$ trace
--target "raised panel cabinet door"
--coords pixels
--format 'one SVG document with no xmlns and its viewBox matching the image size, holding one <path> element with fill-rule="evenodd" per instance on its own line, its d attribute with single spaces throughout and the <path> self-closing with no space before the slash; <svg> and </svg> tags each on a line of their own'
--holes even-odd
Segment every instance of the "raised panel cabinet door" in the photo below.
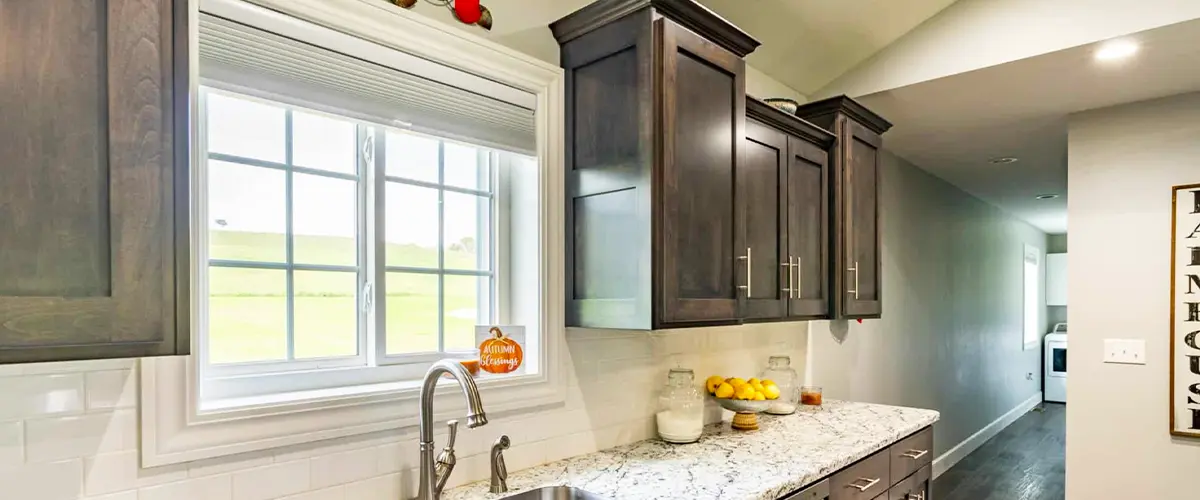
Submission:
<svg viewBox="0 0 1200 500">
<path fill-rule="evenodd" d="M 745 235 L 746 251 L 750 258 L 746 264 L 748 273 L 742 315 L 746 319 L 779 319 L 787 316 L 787 299 L 792 295 L 788 273 L 790 269 L 787 258 L 787 180 L 786 175 L 788 135 L 754 120 L 747 120 L 743 158 L 736 171 L 736 199 L 738 210 L 738 223 Z"/>
<path fill-rule="evenodd" d="M 843 188 L 842 207 L 844 215 L 842 261 L 846 268 L 840 271 L 845 273 L 844 316 L 848 318 L 880 317 L 882 312 L 881 259 L 881 249 L 879 229 L 879 211 L 881 140 L 878 134 L 855 122 L 847 120 L 840 138 L 843 158 Z"/>
<path fill-rule="evenodd" d="M 0 363 L 187 354 L 187 259 L 186 92 L 174 90 L 186 82 L 186 1 L 180 0 L 0 0 L 0 73 L 4 91 L 0 91 L 0 158 L 4 159 L 0 196 Z"/>
<path fill-rule="evenodd" d="M 791 289 L 788 312 L 789 317 L 810 319 L 829 317 L 829 217 L 828 213 L 829 181 L 829 157 L 827 151 L 815 144 L 795 137 L 788 137 L 787 190 L 787 233 L 789 284 Z"/>
<path fill-rule="evenodd" d="M 658 311 L 658 324 L 699 323 L 733 323 L 739 321 L 739 302 L 744 296 L 748 268 L 753 267 L 753 254 L 748 252 L 736 221 L 735 174 L 745 136 L 744 62 L 734 54 L 666 19 L 655 21 L 660 48 L 657 84 L 661 86 L 659 107 L 660 113 L 659 178 L 661 182 L 657 235 L 659 239 L 658 266 L 661 305 Z"/>
</svg>

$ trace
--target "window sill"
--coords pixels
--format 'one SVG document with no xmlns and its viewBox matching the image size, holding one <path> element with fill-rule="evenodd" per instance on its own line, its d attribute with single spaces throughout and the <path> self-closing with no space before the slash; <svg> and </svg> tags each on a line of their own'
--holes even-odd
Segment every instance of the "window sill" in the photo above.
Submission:
<svg viewBox="0 0 1200 500">
<path fill-rule="evenodd" d="M 142 467 L 153 467 L 294 445 L 367 433 L 416 426 L 419 422 L 419 381 L 409 381 L 285 393 L 269 397 L 234 398 L 213 402 L 202 410 L 194 397 L 195 367 L 192 357 L 145 358 L 141 361 L 142 399 Z M 478 380 L 486 412 L 494 414 L 565 402 L 565 377 L 541 374 Z M 434 420 L 440 421 L 465 415 L 466 408 L 460 391 L 443 389 L 434 394 Z M 447 380 L 438 384 L 453 389 L 454 382 Z M 547 372 L 562 373 L 560 368 L 547 366 Z"/>
</svg>

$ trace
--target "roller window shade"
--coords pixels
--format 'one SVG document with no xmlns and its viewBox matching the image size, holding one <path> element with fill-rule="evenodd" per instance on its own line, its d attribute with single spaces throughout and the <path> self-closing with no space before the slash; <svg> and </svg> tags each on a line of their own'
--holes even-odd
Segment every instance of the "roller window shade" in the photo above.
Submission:
<svg viewBox="0 0 1200 500">
<path fill-rule="evenodd" d="M 440 66 L 429 72 L 437 75 L 421 75 L 364 58 L 362 54 L 349 54 L 209 14 L 201 14 L 199 30 L 200 72 L 203 84 L 392 126 L 397 126 L 482 145 L 528 154 L 536 151 L 535 111 L 536 96 L 456 69 Z M 327 29 L 308 25 L 297 33 L 317 35 L 344 47 L 360 47 L 377 53 L 382 49 L 388 57 L 406 66 L 430 68 L 431 62 Z M 501 95 L 503 99 L 482 93 L 479 89 Z"/>
</svg>

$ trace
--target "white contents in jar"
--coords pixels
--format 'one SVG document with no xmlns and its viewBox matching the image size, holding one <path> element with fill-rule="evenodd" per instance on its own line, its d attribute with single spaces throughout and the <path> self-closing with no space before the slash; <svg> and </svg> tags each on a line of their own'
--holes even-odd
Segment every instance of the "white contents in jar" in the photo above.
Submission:
<svg viewBox="0 0 1200 500">
<path fill-rule="evenodd" d="M 690 443 L 698 440 L 703 430 L 703 411 L 696 411 L 667 410 L 656 413 L 656 421 L 659 436 L 665 441 L 673 443 Z"/>
<path fill-rule="evenodd" d="M 770 414 L 781 415 L 788 415 L 794 413 L 797 407 L 795 403 L 784 401 L 773 401 L 769 406 L 766 412 Z"/>
</svg>

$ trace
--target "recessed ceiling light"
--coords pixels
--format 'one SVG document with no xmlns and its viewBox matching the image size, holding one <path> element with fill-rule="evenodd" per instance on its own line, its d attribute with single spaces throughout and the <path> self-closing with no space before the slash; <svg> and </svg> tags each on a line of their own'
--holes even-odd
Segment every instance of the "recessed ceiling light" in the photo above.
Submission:
<svg viewBox="0 0 1200 500">
<path fill-rule="evenodd" d="M 1139 47 L 1135 42 L 1128 40 L 1115 40 L 1104 43 L 1095 52 L 1094 56 L 1097 61 L 1113 61 L 1127 58 L 1133 55 L 1137 52 Z"/>
<path fill-rule="evenodd" d="M 992 164 L 1000 165 L 1016 163 L 1020 160 L 1015 157 L 998 157 L 987 160 Z"/>
<path fill-rule="evenodd" d="M 1061 195 L 1055 194 L 1044 194 L 1036 196 L 1036 199 L 1041 200 L 1046 200 L 1058 198 Z"/>
</svg>

